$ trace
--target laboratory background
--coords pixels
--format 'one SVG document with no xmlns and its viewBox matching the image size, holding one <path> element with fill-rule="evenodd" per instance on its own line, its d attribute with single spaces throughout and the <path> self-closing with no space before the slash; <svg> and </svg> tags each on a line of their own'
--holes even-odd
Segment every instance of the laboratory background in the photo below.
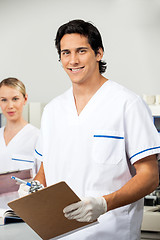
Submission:
<svg viewBox="0 0 160 240">
<path fill-rule="evenodd" d="M 70 80 L 63 69 L 55 47 L 54 42 L 57 30 L 62 24 L 74 19 L 81 19 L 92 22 L 99 30 L 101 34 L 105 50 L 103 60 L 107 61 L 107 70 L 104 76 L 123 85 L 136 93 L 142 97 L 150 107 L 157 130 L 160 132 L 160 0 L 82 0 L 80 1 L 70 0 L 0 0 L 0 81 L 9 77 L 14 77 L 19 79 L 25 84 L 29 98 L 24 114 L 27 121 L 40 129 L 40 123 L 43 107 L 56 96 L 62 93 L 71 86 Z M 147 205 L 145 209 L 142 227 L 143 234 L 141 239 L 160 239 L 160 188 L 154 195 L 146 197 Z M 0 126 L 4 126 L 4 120 L 0 110 Z"/>
<path fill-rule="evenodd" d="M 60 62 L 58 62 L 58 55 L 54 45 L 54 40 L 58 27 L 69 20 L 81 18 L 87 21 L 91 21 L 99 30 L 102 36 L 105 49 L 104 59 L 107 63 L 108 69 L 104 76 L 122 84 L 142 96 L 143 94 L 150 95 L 155 95 L 160 94 L 160 0 L 80 0 L 82 1 L 66 0 L 0 0 L 0 80 L 11 76 L 18 78 L 25 83 L 29 97 L 29 101 L 47 103 L 54 97 L 64 92 L 71 84 L 69 78 L 63 70 Z"/>
</svg>

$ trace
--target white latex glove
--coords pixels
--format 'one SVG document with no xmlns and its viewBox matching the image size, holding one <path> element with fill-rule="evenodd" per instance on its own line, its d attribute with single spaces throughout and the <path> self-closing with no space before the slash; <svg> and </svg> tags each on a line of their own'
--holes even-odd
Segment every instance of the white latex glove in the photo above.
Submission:
<svg viewBox="0 0 160 240">
<path fill-rule="evenodd" d="M 80 222 L 91 222 L 97 219 L 100 215 L 104 214 L 107 210 L 107 203 L 104 197 L 100 197 L 96 198 L 92 197 L 87 197 L 89 198 L 84 198 L 83 200 L 76 203 L 70 205 L 65 208 L 64 209 L 63 211 L 66 218 L 70 219 L 74 219 Z"/>
<path fill-rule="evenodd" d="M 23 197 L 29 194 L 29 191 L 30 187 L 25 184 L 22 183 L 22 185 L 21 183 L 18 191 L 19 197 Z"/>
<path fill-rule="evenodd" d="M 18 191 L 19 197 L 23 197 L 29 194 L 37 191 L 43 188 L 44 188 L 43 184 L 41 184 L 38 180 L 35 180 L 31 181 L 31 187 L 27 185 L 22 183 L 22 185 L 21 183 Z"/>
</svg>

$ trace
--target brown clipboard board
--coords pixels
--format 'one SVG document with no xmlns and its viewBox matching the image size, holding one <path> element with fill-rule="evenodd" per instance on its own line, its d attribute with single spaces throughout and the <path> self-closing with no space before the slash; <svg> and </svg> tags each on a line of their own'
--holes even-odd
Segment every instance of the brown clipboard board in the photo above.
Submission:
<svg viewBox="0 0 160 240">
<path fill-rule="evenodd" d="M 16 214 L 22 218 L 43 240 L 47 240 L 53 238 L 58 239 L 58 238 L 66 235 L 85 227 L 98 223 L 97 221 L 92 223 L 84 222 L 79 222 L 75 220 L 69 220 L 64 217 L 63 210 L 66 206 L 75 202 L 80 201 L 80 199 L 65 182 L 60 182 L 40 190 L 36 192 L 8 203 L 8 206 L 14 210 Z"/>
</svg>

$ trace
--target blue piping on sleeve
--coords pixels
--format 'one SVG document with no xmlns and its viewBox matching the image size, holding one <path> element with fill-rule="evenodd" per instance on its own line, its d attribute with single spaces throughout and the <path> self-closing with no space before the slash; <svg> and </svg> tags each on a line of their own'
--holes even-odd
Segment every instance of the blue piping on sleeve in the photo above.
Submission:
<svg viewBox="0 0 160 240">
<path fill-rule="evenodd" d="M 157 147 L 149 148 L 139 152 L 130 157 L 129 160 L 130 160 L 134 157 L 144 152 L 156 149 L 160 148 L 160 146 Z"/>
<path fill-rule="evenodd" d="M 42 156 L 44 155 L 40 154 L 35 148 L 35 152 L 39 155 Z"/>
</svg>

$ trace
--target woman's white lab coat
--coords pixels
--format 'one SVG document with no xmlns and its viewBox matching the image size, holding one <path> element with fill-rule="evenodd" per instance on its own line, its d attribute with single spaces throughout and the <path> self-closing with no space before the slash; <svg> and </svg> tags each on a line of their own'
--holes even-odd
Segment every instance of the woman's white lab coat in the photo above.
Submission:
<svg viewBox="0 0 160 240">
<path fill-rule="evenodd" d="M 33 169 L 33 173 L 35 173 L 37 163 L 36 163 L 34 154 L 36 142 L 39 135 L 39 129 L 35 127 L 30 124 L 26 124 L 16 135 L 8 144 L 7 147 L 4 138 L 4 129 L 5 127 L 0 128 L 0 173 L 10 171 L 16 170 Z"/>
</svg>

